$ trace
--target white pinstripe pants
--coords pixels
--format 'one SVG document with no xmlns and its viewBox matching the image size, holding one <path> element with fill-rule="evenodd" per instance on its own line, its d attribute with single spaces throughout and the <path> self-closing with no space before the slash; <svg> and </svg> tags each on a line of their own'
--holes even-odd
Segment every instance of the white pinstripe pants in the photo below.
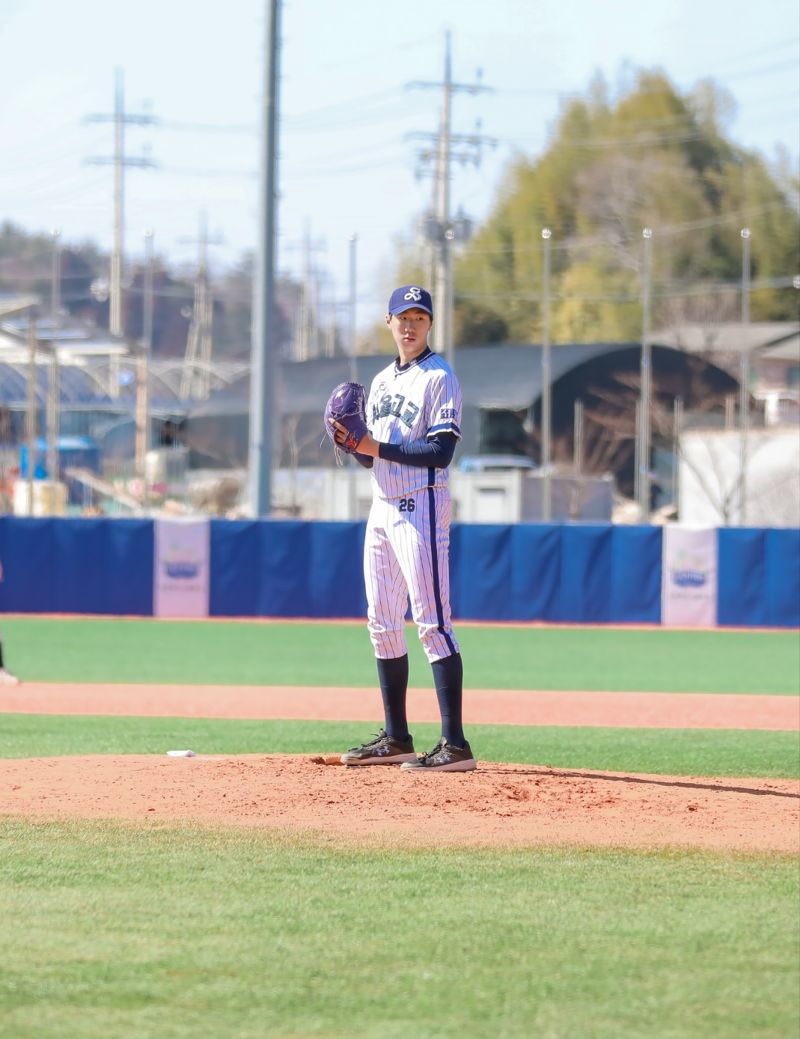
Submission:
<svg viewBox="0 0 800 1039">
<path fill-rule="evenodd" d="M 367 525 L 364 554 L 364 569 L 368 608 L 368 627 L 376 658 L 398 658 L 406 653 L 405 614 L 409 603 L 427 659 L 432 662 L 460 651 L 451 626 L 449 575 L 449 550 L 451 505 L 449 489 L 426 488 L 406 498 L 388 500 L 374 498 Z"/>
</svg>

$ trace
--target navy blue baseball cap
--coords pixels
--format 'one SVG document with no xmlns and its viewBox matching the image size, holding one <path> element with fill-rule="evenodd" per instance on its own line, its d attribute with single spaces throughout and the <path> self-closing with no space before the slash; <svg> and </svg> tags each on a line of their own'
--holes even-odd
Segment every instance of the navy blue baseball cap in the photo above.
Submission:
<svg viewBox="0 0 800 1039">
<path fill-rule="evenodd" d="M 431 294 L 422 287 L 415 285 L 407 285 L 396 288 L 389 299 L 388 311 L 389 315 L 396 315 L 413 308 L 419 308 L 429 313 L 433 318 L 433 308 Z"/>
</svg>

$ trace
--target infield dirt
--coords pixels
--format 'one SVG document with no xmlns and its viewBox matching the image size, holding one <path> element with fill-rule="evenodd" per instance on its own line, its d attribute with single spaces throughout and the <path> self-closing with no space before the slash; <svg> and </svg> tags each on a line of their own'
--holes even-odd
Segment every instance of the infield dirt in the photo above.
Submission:
<svg viewBox="0 0 800 1039">
<path fill-rule="evenodd" d="M 800 781 L 788 779 L 716 778 L 609 773 L 481 762 L 475 773 L 430 775 L 390 768 L 331 768 L 323 757 L 279 755 L 199 756 L 188 758 L 138 755 L 34 758 L 0 762 L 0 814 L 35 819 L 84 818 L 242 825 L 317 833 L 359 843 L 374 842 L 408 846 L 514 846 L 556 844 L 653 848 L 664 847 L 800 852 Z M 374 690 L 222 687 L 86 686 L 29 684 L 0 690 L 0 711 L 37 714 L 102 714 L 174 717 L 371 719 L 378 706 Z M 562 693 L 471 690 L 465 698 L 465 717 L 470 723 L 800 729 L 800 711 L 795 697 L 645 693 Z M 410 690 L 409 713 L 419 721 L 436 721 L 435 702 L 429 690 Z"/>
<path fill-rule="evenodd" d="M 261 755 L 175 758 L 130 755 L 0 761 L 2 813 L 30 818 L 117 818 L 145 823 L 182 822 L 250 826 L 319 834 L 329 837 L 406 846 L 517 846 L 547 844 L 641 847 L 671 847 L 795 853 L 800 849 L 798 822 L 800 783 L 790 780 L 714 779 L 605 773 L 481 762 L 473 773 L 422 775 L 390 767 L 346 768 L 316 763 L 309 756 Z"/>
<path fill-rule="evenodd" d="M 547 764 L 519 765 L 480 762 L 475 773 L 423 775 L 390 767 L 347 768 L 323 763 L 337 760 L 305 755 L 198 756 L 190 758 L 127 755 L 0 760 L 0 814 L 34 819 L 113 818 L 145 823 L 184 822 L 249 826 L 313 833 L 333 839 L 407 846 L 515 846 L 554 844 L 653 848 L 668 847 L 796 853 L 800 850 L 800 781 L 780 779 L 678 777 L 558 769 Z M 377 707 L 374 690 L 55 685 L 33 684 L 2 689 L 0 711 L 201 717 L 354 719 L 373 718 Z M 686 694 L 469 692 L 465 713 L 467 721 L 510 724 L 749 728 L 798 731 L 800 720 L 796 698 Z M 409 704 L 416 721 L 437 720 L 431 692 L 414 689 Z"/>
</svg>

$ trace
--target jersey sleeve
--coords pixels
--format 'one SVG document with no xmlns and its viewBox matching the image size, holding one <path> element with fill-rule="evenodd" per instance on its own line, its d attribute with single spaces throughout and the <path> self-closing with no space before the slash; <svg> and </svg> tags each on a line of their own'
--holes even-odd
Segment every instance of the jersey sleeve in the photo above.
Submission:
<svg viewBox="0 0 800 1039">
<path fill-rule="evenodd" d="M 443 433 L 449 433 L 460 439 L 461 434 L 462 397 L 459 383 L 455 375 L 447 370 L 440 378 L 436 379 L 431 388 L 430 424 L 426 432 L 426 437 L 433 437 Z"/>
</svg>

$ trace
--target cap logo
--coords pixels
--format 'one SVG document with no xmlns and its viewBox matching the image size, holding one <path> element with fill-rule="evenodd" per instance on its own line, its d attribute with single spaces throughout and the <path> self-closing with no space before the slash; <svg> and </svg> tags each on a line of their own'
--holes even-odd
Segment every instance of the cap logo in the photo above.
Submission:
<svg viewBox="0 0 800 1039">
<path fill-rule="evenodd" d="M 403 298 L 409 301 L 420 302 L 422 295 L 422 289 L 416 286 L 411 286 L 405 294 Z"/>
</svg>

